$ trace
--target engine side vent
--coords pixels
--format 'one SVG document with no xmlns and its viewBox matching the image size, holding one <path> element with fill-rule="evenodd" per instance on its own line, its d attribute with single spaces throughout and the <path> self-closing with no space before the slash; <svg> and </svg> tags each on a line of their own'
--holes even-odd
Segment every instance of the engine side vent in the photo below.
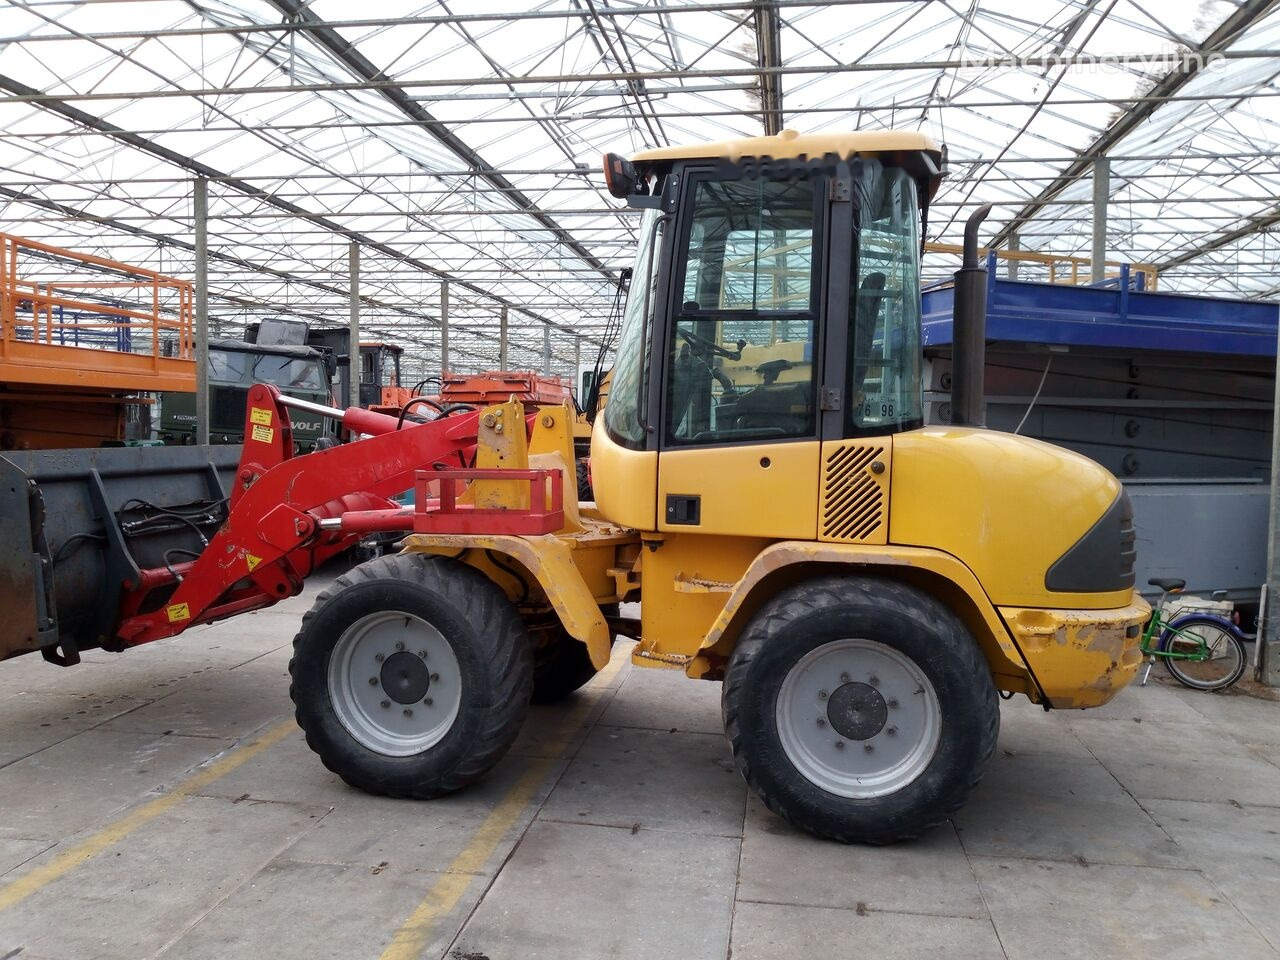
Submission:
<svg viewBox="0 0 1280 960">
<path fill-rule="evenodd" d="M 875 441 L 844 441 L 823 445 L 823 480 L 819 539 L 827 541 L 883 544 L 887 542 L 888 525 L 887 521 L 891 447 L 886 440 L 879 438 Z"/>
</svg>

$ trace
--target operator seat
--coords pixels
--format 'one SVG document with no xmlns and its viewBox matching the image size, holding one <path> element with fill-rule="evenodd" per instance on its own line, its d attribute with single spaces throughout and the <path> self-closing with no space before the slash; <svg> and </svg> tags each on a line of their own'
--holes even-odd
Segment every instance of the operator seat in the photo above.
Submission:
<svg viewBox="0 0 1280 960">
<path fill-rule="evenodd" d="M 877 271 L 866 274 L 851 308 L 854 318 L 853 326 L 854 338 L 852 346 L 853 356 L 853 395 L 861 392 L 871 362 L 874 358 L 872 344 L 884 294 L 886 280 L 884 272 Z"/>
</svg>

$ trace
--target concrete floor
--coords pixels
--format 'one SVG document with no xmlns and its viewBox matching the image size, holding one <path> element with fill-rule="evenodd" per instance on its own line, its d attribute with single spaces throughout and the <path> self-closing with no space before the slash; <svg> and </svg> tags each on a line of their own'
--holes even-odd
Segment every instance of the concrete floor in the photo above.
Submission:
<svg viewBox="0 0 1280 960">
<path fill-rule="evenodd" d="M 913 844 L 883 849 L 838 846 L 795 833 L 748 796 L 719 730 L 719 686 L 628 665 L 620 643 L 615 670 L 563 706 L 535 709 L 517 746 L 483 785 L 442 801 L 415 803 L 368 797 L 343 785 L 308 751 L 291 719 L 286 672 L 291 636 L 318 583 L 302 599 L 117 657 L 97 652 L 69 671 L 29 658 L 0 665 L 0 959 L 61 960 L 267 956 L 281 960 L 426 957 L 465 960 L 612 958 L 826 958 L 947 956 L 951 958 L 1276 958 L 1280 931 L 1280 704 L 1241 696 L 1196 693 L 1161 682 L 1127 691 L 1106 708 L 1084 714 L 1045 714 L 1023 702 L 1007 704 L 999 752 L 983 785 L 957 820 Z"/>
</svg>

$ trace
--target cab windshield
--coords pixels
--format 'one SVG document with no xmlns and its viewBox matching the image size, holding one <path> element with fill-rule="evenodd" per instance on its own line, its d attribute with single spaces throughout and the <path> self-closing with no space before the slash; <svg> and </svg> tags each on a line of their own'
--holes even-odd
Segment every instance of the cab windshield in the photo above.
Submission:
<svg viewBox="0 0 1280 960">
<path fill-rule="evenodd" d="M 646 324 L 644 314 L 646 307 L 651 314 L 655 307 L 658 268 L 657 253 L 661 246 L 662 226 L 665 222 L 657 210 L 647 209 L 642 217 L 638 247 L 624 313 L 608 399 L 603 414 L 606 427 L 617 441 L 634 448 L 643 445 L 645 431 L 641 422 L 642 382 L 649 345 L 646 341 Z"/>
<path fill-rule="evenodd" d="M 273 355 L 266 355 L 256 358 L 252 374 L 252 382 L 265 382 L 284 388 L 316 390 L 326 389 L 320 364 L 310 359 L 284 357 Z"/>
</svg>

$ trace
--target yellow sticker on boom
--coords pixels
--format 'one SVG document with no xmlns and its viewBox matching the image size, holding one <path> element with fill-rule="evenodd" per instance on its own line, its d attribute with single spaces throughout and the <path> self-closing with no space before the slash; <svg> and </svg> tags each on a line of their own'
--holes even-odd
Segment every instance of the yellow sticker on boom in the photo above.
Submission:
<svg viewBox="0 0 1280 960">
<path fill-rule="evenodd" d="M 251 572 L 255 570 L 258 565 L 262 562 L 262 558 L 250 554 L 246 554 L 246 561 L 248 569 Z"/>
<path fill-rule="evenodd" d="M 268 443 L 272 443 L 274 436 L 274 430 L 270 427 L 259 425 L 254 425 L 251 434 L 253 440 Z"/>
<path fill-rule="evenodd" d="M 166 613 L 169 623 L 175 623 L 191 619 L 188 603 L 182 603 L 169 605 L 166 609 Z"/>
<path fill-rule="evenodd" d="M 252 407 L 250 411 L 250 421 L 255 424 L 270 426 L 272 422 L 272 414 L 270 410 L 264 408 Z"/>
</svg>

